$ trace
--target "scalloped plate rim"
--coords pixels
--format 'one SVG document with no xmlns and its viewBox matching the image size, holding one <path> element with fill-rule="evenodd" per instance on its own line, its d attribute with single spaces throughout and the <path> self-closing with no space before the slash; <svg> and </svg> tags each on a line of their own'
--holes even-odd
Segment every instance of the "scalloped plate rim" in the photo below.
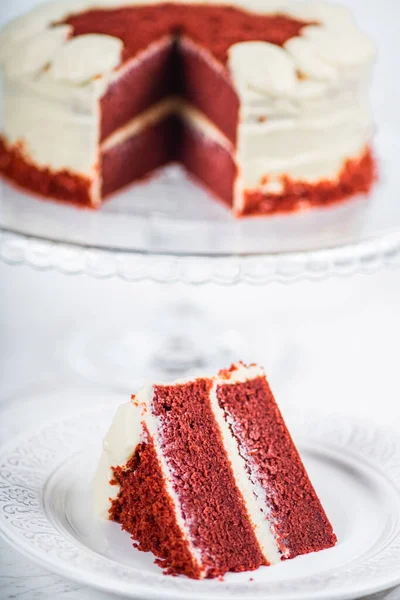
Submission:
<svg viewBox="0 0 400 600">
<path fill-rule="evenodd" d="M 105 578 L 101 580 L 97 578 L 95 572 L 90 574 L 82 568 L 78 570 L 75 566 L 71 566 L 57 558 L 35 549 L 26 542 L 22 546 L 19 534 L 14 534 L 10 526 L 6 527 L 0 513 L 0 536 L 16 550 L 45 568 L 49 568 L 57 574 L 84 585 L 88 585 L 99 590 L 120 595 L 124 597 L 153 599 L 160 598 L 183 597 L 184 590 L 180 592 L 176 589 L 166 590 L 162 588 L 156 591 L 140 582 L 135 592 L 126 588 L 132 584 L 122 581 L 118 587 L 109 579 Z M 304 600 L 314 598 L 325 600 L 351 600 L 367 594 L 372 594 L 387 590 L 400 584 L 400 572 L 389 577 L 382 574 L 380 579 L 378 575 L 375 584 L 354 581 L 347 591 L 339 588 L 320 590 L 314 594 L 309 591 L 274 593 L 268 596 L 272 600 Z M 45 422 L 39 429 L 31 428 L 4 444 L 0 448 L 0 461 L 12 450 L 16 450 L 20 444 L 27 440 L 30 436 L 39 435 L 58 423 L 70 421 L 74 415 L 66 414 L 59 418 L 52 418 Z M 371 423 L 364 420 L 346 419 L 334 416 L 335 425 L 341 424 L 351 428 L 360 427 L 368 428 L 376 434 L 385 434 L 396 443 L 396 454 L 400 468 L 400 438 L 393 433 L 373 427 Z M 84 415 L 98 414 L 100 411 L 109 413 L 115 408 L 104 405 L 78 415 L 80 419 Z M 242 595 L 250 600 L 260 598 L 260 593 L 252 594 L 250 588 L 238 590 Z M 400 471 L 399 479 L 396 483 L 380 468 L 381 473 L 394 487 L 396 491 L 400 496 Z M 217 595 L 219 591 L 207 589 L 207 598 L 212 600 L 222 597 Z M 321 419 L 315 418 L 311 419 L 300 418 L 300 422 L 307 423 L 308 429 L 311 423 L 320 423 Z M 206 594 L 197 594 L 194 588 L 190 593 L 191 598 L 204 600 Z M 310 448 L 321 446 L 321 440 L 317 436 L 310 442 Z M 371 467 L 371 461 L 355 452 L 358 460 Z M 46 471 L 46 477 L 41 488 L 42 492 L 54 469 Z M 79 450 L 76 450 L 62 460 L 58 459 L 57 465 L 68 460 Z M 344 449 L 337 445 L 330 443 L 334 450 L 343 453 Z M 333 417 L 323 416 L 322 420 L 326 422 Z M 394 538 L 400 538 L 398 529 Z M 259 582 L 258 589 L 263 584 Z M 41 504 L 43 513 L 43 502 Z"/>
</svg>

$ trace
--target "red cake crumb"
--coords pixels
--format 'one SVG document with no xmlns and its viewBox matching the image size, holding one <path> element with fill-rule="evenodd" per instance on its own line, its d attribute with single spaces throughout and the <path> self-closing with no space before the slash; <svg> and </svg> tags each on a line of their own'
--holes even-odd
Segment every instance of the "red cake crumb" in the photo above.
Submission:
<svg viewBox="0 0 400 600">
<path fill-rule="evenodd" d="M 311 23 L 294 19 L 284 15 L 264 15 L 245 11 L 231 6 L 199 5 L 180 3 L 163 3 L 154 5 L 129 7 L 103 10 L 97 9 L 70 16 L 65 22 L 73 27 L 73 36 L 96 33 L 109 35 L 120 38 L 124 43 L 123 63 L 127 62 L 150 43 L 167 35 L 180 35 L 185 34 L 200 45 L 206 48 L 220 61 L 225 64 L 228 58 L 228 50 L 234 43 L 254 40 L 265 41 L 281 46 L 288 40 L 298 36 L 304 26 Z M 223 36 L 219 35 L 222 30 L 227 33 Z"/>
<path fill-rule="evenodd" d="M 265 379 L 260 377 L 243 383 L 220 385 L 217 390 L 218 403 L 234 421 L 234 425 L 230 428 L 245 456 L 251 456 L 247 461 L 247 467 L 250 473 L 251 465 L 255 464 L 258 481 L 264 488 L 274 524 L 275 536 L 282 553 L 286 553 L 286 559 L 335 546 L 337 540 L 329 521 L 308 477 L 300 457 L 292 440 L 269 387 Z"/>
<path fill-rule="evenodd" d="M 164 98 L 178 93 L 177 86 L 174 82 L 175 60 L 175 55 L 172 41 L 165 37 L 153 45 L 152 52 L 145 58 L 125 70 L 118 79 L 110 85 L 101 101 L 101 132 L 100 138 L 103 142 L 108 136 L 148 108 Z"/>
<path fill-rule="evenodd" d="M 40 168 L 26 159 L 24 149 L 22 144 L 18 144 L 12 148 L 8 147 L 1 135 L 0 138 L 0 174 L 7 178 L 10 182 L 28 190 L 42 197 L 52 198 L 81 206 L 91 206 L 91 181 L 82 176 L 76 175 L 67 171 L 60 171 L 54 172 L 47 168 Z"/>
<path fill-rule="evenodd" d="M 200 378 L 168 385 L 156 385 L 146 388 L 117 414 L 104 446 L 108 461 L 120 444 L 118 432 L 128 435 L 127 423 L 131 423 L 135 430 L 139 421 L 142 428 L 139 439 L 136 431 L 128 445 L 132 457 L 112 468 L 113 480 L 109 482 L 108 469 L 104 469 L 103 454 L 95 481 L 95 489 L 100 482 L 104 503 L 101 513 L 108 508 L 110 519 L 120 524 L 131 536 L 137 550 L 154 553 L 158 565 L 171 575 L 183 574 L 195 579 L 217 578 L 221 581 L 227 572 L 253 571 L 261 566 L 332 547 L 336 542 L 336 537 L 312 485 L 278 408 L 262 370 L 239 363 L 211 378 Z M 277 549 L 264 547 L 264 534 L 272 533 Z M 106 483 L 119 487 L 115 500 L 108 497 L 116 494 L 103 492 Z M 249 488 L 242 484 L 247 475 Z M 226 427 L 220 427 L 225 417 Z M 233 438 L 228 442 L 229 430 Z"/>
<path fill-rule="evenodd" d="M 200 577 L 201 571 L 191 555 L 187 543 L 184 539 L 174 516 L 174 509 L 170 500 L 165 491 L 163 476 L 160 471 L 154 446 L 147 431 L 147 441 L 139 445 L 124 469 L 118 467 L 114 469 L 115 479 L 112 483 L 120 485 L 120 492 L 117 499 L 113 501 L 110 510 L 111 519 L 121 524 L 122 528 L 130 534 L 135 542 L 135 547 L 144 552 L 152 552 L 157 558 L 156 563 L 166 570 L 166 574 L 173 574 L 180 573 L 196 579 Z"/>
<path fill-rule="evenodd" d="M 243 213 L 238 216 L 269 215 L 280 213 L 288 213 L 315 207 L 326 207 L 344 200 L 357 194 L 367 194 L 370 190 L 377 177 L 376 163 L 371 149 L 369 147 L 360 159 L 348 160 L 336 181 L 322 181 L 316 184 L 298 181 L 294 181 L 287 177 L 284 180 L 284 190 L 278 195 L 266 194 L 261 191 L 246 191 Z"/>
</svg>

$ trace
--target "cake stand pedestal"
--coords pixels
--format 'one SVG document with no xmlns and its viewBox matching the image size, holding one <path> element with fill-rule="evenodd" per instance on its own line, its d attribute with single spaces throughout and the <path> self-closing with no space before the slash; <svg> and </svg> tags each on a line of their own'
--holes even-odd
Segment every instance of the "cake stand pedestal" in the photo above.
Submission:
<svg viewBox="0 0 400 600">
<path fill-rule="evenodd" d="M 201 188 L 188 179 L 179 167 L 172 166 L 160 172 L 149 182 L 134 186 L 105 203 L 100 211 L 77 210 L 73 207 L 34 198 L 3 183 L 0 190 L 0 259 L 10 264 L 28 264 L 37 269 L 55 269 L 67 274 L 83 274 L 102 279 L 119 278 L 132 283 L 146 280 L 162 284 L 183 283 L 197 286 L 208 283 L 229 286 L 236 284 L 265 285 L 271 282 L 289 283 L 305 279 L 320 280 L 328 277 L 373 272 L 385 265 L 400 264 L 400 190 L 396 146 L 400 137 L 400 123 L 384 119 L 375 145 L 382 176 L 369 197 L 356 198 L 332 208 L 270 218 L 236 220 Z M 121 323 L 110 332 L 103 324 L 95 331 L 75 332 L 69 344 L 68 359 L 75 369 L 91 379 L 132 389 L 132 383 L 154 378 L 167 380 L 186 376 L 194 371 L 213 370 L 238 359 L 258 360 L 253 351 L 249 357 L 242 341 L 213 323 L 212 306 L 207 313 L 194 306 L 174 300 L 167 309 L 159 303 L 148 325 Z"/>
</svg>

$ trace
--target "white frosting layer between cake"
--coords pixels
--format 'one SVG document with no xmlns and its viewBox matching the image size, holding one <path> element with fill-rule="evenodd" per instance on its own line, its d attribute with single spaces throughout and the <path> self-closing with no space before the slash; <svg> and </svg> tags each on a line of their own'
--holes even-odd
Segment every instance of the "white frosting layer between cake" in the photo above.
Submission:
<svg viewBox="0 0 400 600">
<path fill-rule="evenodd" d="M 283 49 L 265 42 L 248 42 L 236 44 L 230 49 L 228 67 L 240 100 L 240 119 L 236 157 L 239 173 L 235 189 L 235 211 L 240 213 L 244 189 L 260 189 L 268 193 L 281 193 L 284 177 L 314 183 L 324 179 L 337 180 L 346 159 L 360 157 L 373 137 L 373 122 L 368 100 L 368 90 L 375 53 L 374 44 L 356 27 L 352 14 L 345 8 L 335 3 L 312 1 L 288 2 L 284 0 L 222 0 L 226 4 L 232 4 L 264 14 L 278 12 L 319 24 L 304 27 L 299 37 L 289 40 Z M 93 180 L 93 204 L 100 203 L 99 157 L 100 100 L 110 84 L 126 69 L 132 67 L 155 50 L 152 46 L 118 71 L 122 49 L 122 40 L 102 35 L 89 35 L 68 40 L 68 27 L 51 27 L 69 15 L 92 7 L 105 8 L 143 4 L 135 0 L 58 0 L 35 8 L 32 12 L 10 23 L 0 36 L 0 62 L 5 70 L 4 131 L 6 141 L 11 145 L 21 143 L 27 159 L 40 167 L 46 167 L 53 171 L 66 170 Z M 210 63 L 227 77 L 227 73 L 211 56 Z"/>
<path fill-rule="evenodd" d="M 152 438 L 165 481 L 167 492 L 173 503 L 178 524 L 189 545 L 190 550 L 195 559 L 201 566 L 202 560 L 201 550 L 197 549 L 191 537 L 189 529 L 180 508 L 179 500 L 174 490 L 174 476 L 171 467 L 162 452 L 162 422 L 152 413 L 152 403 L 154 388 L 151 386 L 144 389 L 129 403 L 122 406 L 118 409 L 111 426 L 103 442 L 103 450 L 93 483 L 94 504 L 95 512 L 99 517 L 108 519 L 111 500 L 117 498 L 119 491 L 118 485 L 110 485 L 113 475 L 112 467 L 120 467 L 124 468 L 140 443 L 144 440 L 142 423 L 146 426 Z M 269 563 L 276 564 L 281 560 L 281 554 L 274 537 L 273 526 L 268 517 L 265 492 L 261 493 L 257 483 L 249 479 L 245 458 L 240 455 L 237 442 L 232 433 L 223 411 L 219 406 L 216 392 L 218 385 L 241 383 L 265 375 L 263 370 L 256 366 L 246 367 L 239 363 L 236 370 L 229 374 L 229 377 L 215 377 L 210 395 L 210 402 L 213 413 L 220 431 L 225 450 L 228 457 L 237 486 L 242 496 L 257 539 L 263 554 Z M 194 380 L 180 380 L 175 385 L 187 383 Z"/>
</svg>

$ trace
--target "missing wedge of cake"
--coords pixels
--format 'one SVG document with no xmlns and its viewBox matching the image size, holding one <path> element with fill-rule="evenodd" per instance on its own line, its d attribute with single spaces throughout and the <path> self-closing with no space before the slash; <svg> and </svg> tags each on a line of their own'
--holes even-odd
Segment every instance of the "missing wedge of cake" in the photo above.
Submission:
<svg viewBox="0 0 400 600">
<path fill-rule="evenodd" d="M 95 509 L 98 516 L 115 521 L 130 534 L 138 550 L 153 552 L 157 564 L 170 574 L 180 574 L 197 579 L 220 577 L 229 572 L 248 571 L 335 546 L 336 536 L 312 485 L 273 396 L 263 370 L 255 365 L 247 366 L 239 363 L 213 377 L 202 377 L 170 384 L 149 386 L 119 408 L 103 443 L 103 450 L 93 484 Z"/>
<path fill-rule="evenodd" d="M 95 208 L 100 206 L 104 198 L 172 161 L 179 162 L 238 216 L 271 214 L 328 205 L 356 194 L 368 192 L 376 176 L 371 147 L 374 129 L 369 100 L 369 84 L 375 57 L 375 45 L 357 26 L 351 13 L 341 5 L 323 1 L 247 0 L 192 1 L 130 0 L 57 0 L 40 6 L 8 25 L 0 35 L 0 63 L 4 72 L 4 130 L 0 139 L 0 173 L 19 185 L 41 195 Z"/>
</svg>

